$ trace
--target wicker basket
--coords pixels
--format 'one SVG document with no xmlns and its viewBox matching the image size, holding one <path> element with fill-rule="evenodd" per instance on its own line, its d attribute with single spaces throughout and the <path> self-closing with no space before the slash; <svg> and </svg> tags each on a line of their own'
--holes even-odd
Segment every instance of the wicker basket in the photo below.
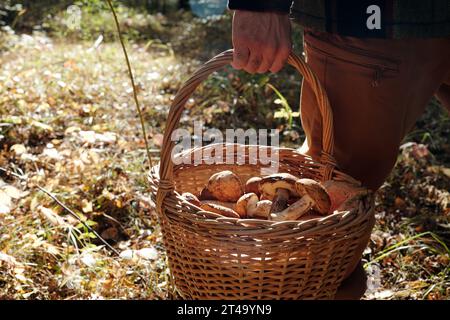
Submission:
<svg viewBox="0 0 450 320">
<path fill-rule="evenodd" d="M 233 57 L 231 49 L 215 57 L 203 65 L 184 85 L 177 94 L 170 109 L 163 144 L 160 164 L 152 169 L 149 175 L 152 194 L 162 229 L 164 245 L 167 252 L 172 282 L 182 299 L 332 299 L 341 282 L 353 269 L 360 258 L 369 238 L 373 223 L 373 197 L 369 194 L 361 199 L 354 209 L 307 221 L 294 221 L 276 222 L 263 220 L 226 218 L 210 212 L 203 211 L 187 202 L 179 195 L 183 192 L 199 193 L 213 173 L 224 170 L 232 170 L 244 181 L 253 176 L 260 176 L 263 165 L 245 163 L 240 165 L 218 164 L 182 165 L 174 166 L 171 157 L 174 144 L 171 140 L 171 134 L 178 125 L 185 103 L 196 88 L 211 73 L 228 64 Z M 333 157 L 333 118 L 327 97 L 316 77 L 302 59 L 292 53 L 288 62 L 298 70 L 314 89 L 318 100 L 323 121 L 323 153 L 319 162 L 292 149 L 257 146 L 223 145 L 223 152 L 233 152 L 236 157 L 238 149 L 248 155 L 251 148 L 268 148 L 268 152 L 279 152 L 279 172 L 288 172 L 296 176 L 310 178 L 320 181 L 332 179 L 355 182 L 352 178 L 336 169 Z M 201 155 L 210 148 L 218 146 L 208 146 L 188 151 L 193 155 L 197 151 Z"/>
</svg>

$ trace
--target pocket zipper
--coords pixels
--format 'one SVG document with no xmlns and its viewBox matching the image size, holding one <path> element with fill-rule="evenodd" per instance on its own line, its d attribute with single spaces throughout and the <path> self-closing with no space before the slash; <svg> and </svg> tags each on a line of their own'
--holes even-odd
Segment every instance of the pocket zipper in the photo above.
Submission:
<svg viewBox="0 0 450 320">
<path fill-rule="evenodd" d="M 385 71 L 389 71 L 397 73 L 398 72 L 398 68 L 389 67 L 384 64 L 380 63 L 379 64 L 375 63 L 363 63 L 357 62 L 342 58 L 332 55 L 325 51 L 316 47 L 305 41 L 306 46 L 310 47 L 314 50 L 319 52 L 324 55 L 344 62 L 356 65 L 373 70 L 374 72 L 373 79 L 372 84 L 371 82 L 372 87 L 378 87 Z M 360 55 L 361 56 L 365 56 L 374 59 L 381 59 L 390 60 L 390 63 L 394 64 L 398 64 L 398 62 L 394 60 L 383 57 L 368 54 L 360 50 L 356 50 L 353 48 L 346 47 L 333 44 L 340 49 L 349 51 L 354 54 Z"/>
</svg>

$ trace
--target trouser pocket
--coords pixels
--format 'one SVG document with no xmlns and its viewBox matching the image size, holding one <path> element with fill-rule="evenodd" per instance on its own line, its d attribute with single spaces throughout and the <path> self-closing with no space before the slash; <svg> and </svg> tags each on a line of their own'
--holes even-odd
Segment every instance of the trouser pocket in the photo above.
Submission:
<svg viewBox="0 0 450 320">
<path fill-rule="evenodd" d="M 364 47 L 364 40 L 321 33 L 305 32 L 304 45 L 307 52 L 312 51 L 316 54 L 332 59 L 342 63 L 348 64 L 371 71 L 371 76 L 370 80 L 373 87 L 379 86 L 384 77 L 393 77 L 399 74 L 400 59 L 388 56 L 387 54 L 378 52 Z"/>
</svg>

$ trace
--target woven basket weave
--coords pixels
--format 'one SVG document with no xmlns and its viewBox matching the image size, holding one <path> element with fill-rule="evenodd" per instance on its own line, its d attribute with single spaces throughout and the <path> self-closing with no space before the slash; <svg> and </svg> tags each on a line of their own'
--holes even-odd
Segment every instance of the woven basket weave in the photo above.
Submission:
<svg viewBox="0 0 450 320">
<path fill-rule="evenodd" d="M 200 209 L 184 200 L 180 195 L 184 192 L 199 193 L 213 173 L 231 169 L 244 182 L 251 177 L 261 175 L 262 163 L 252 164 L 242 160 L 242 150 L 246 161 L 253 147 L 260 151 L 277 152 L 279 159 L 279 172 L 288 172 L 296 176 L 310 178 L 320 181 L 333 180 L 356 182 L 353 178 L 335 169 L 335 162 L 333 158 L 333 118 L 328 99 L 320 83 L 303 60 L 292 53 L 288 62 L 298 70 L 309 83 L 316 94 L 323 121 L 323 150 L 321 160 L 317 161 L 292 149 L 261 146 L 223 145 L 223 154 L 232 153 L 236 160 L 239 156 L 242 164 L 208 164 L 208 157 L 202 158 L 202 164 L 174 165 L 171 158 L 174 144 L 171 140 L 171 135 L 178 125 L 185 103 L 199 84 L 213 72 L 228 64 L 233 57 L 231 49 L 206 62 L 180 89 L 171 106 L 164 137 L 160 164 L 152 168 L 149 175 L 152 194 L 162 229 L 164 245 L 167 252 L 172 281 L 179 295 L 184 299 L 332 299 L 340 283 L 353 269 L 367 243 L 373 224 L 373 198 L 371 194 L 361 198 L 352 210 L 334 213 L 326 217 L 303 221 L 276 222 L 263 220 L 226 218 Z M 216 144 L 187 151 L 189 155 L 210 155 Z"/>
</svg>

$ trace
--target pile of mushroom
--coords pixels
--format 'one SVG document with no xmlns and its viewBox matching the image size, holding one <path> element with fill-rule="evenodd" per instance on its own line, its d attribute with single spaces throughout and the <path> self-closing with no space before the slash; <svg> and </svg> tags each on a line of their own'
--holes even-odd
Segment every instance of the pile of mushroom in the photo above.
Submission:
<svg viewBox="0 0 450 320">
<path fill-rule="evenodd" d="M 364 189 L 346 182 L 326 181 L 323 185 L 315 180 L 304 178 L 298 178 L 288 173 L 280 173 L 262 177 L 249 178 L 244 185 L 237 175 L 230 171 L 222 171 L 212 175 L 207 184 L 197 196 L 191 193 L 183 193 L 182 197 L 188 202 L 206 211 L 212 212 L 223 216 L 241 219 L 260 219 L 278 221 L 306 220 L 326 216 L 337 210 L 346 209 L 355 202 L 349 201 L 362 194 Z"/>
</svg>

